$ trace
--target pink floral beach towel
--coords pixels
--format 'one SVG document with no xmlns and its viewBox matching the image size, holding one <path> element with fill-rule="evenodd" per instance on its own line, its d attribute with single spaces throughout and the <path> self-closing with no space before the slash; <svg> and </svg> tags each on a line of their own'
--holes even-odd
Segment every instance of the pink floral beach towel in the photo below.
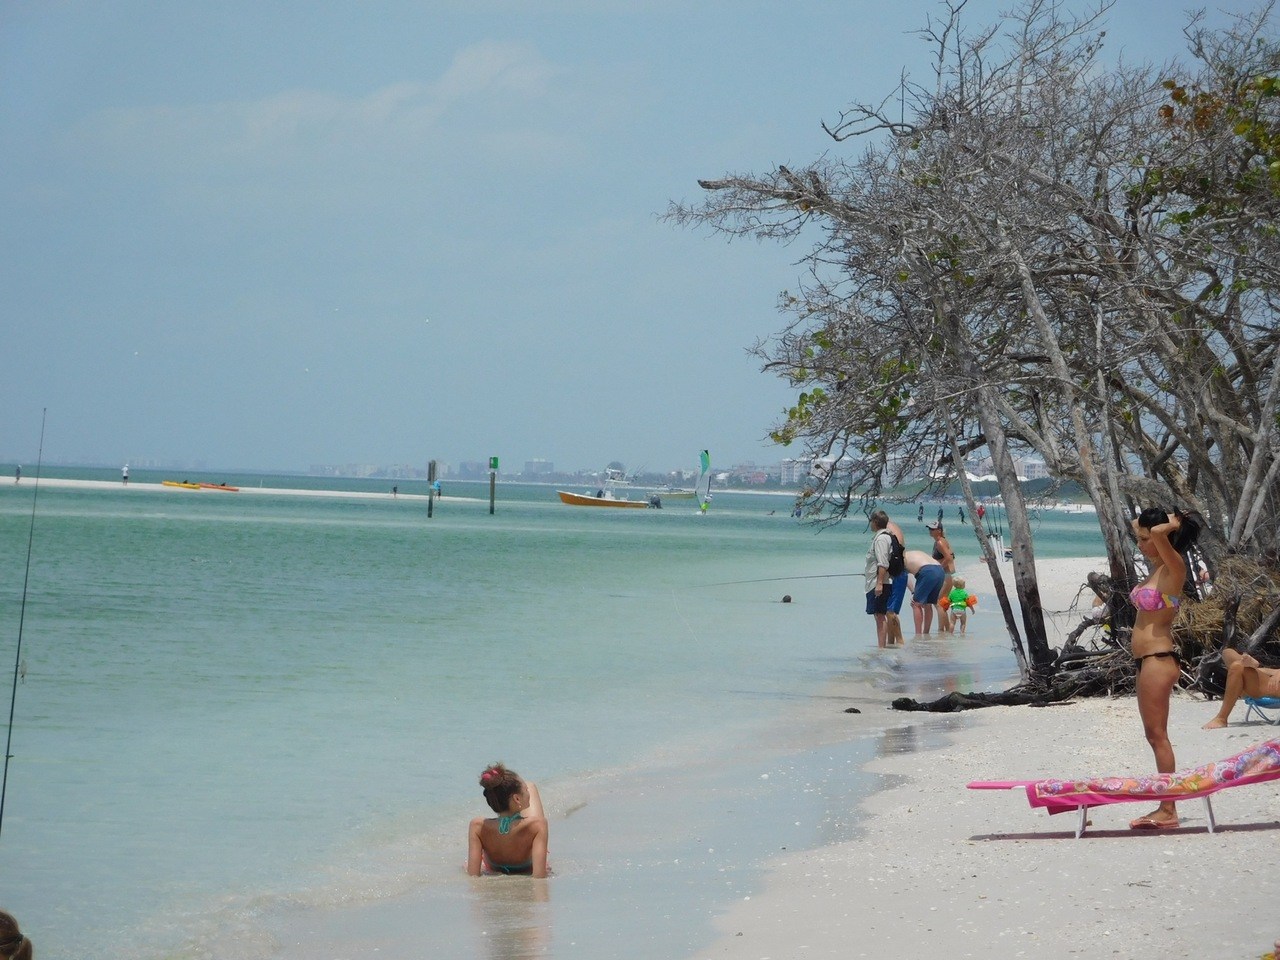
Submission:
<svg viewBox="0 0 1280 960">
<path fill-rule="evenodd" d="M 1105 804 L 1138 801 L 1180 800 L 1206 796 L 1224 788 L 1280 779 L 1280 738 L 1253 746 L 1233 756 L 1188 770 L 1168 774 L 1082 779 L 1048 779 L 1036 781 L 982 781 L 968 784 L 972 789 L 1006 789 L 1025 786 L 1030 806 L 1045 808 L 1052 814 Z"/>
</svg>

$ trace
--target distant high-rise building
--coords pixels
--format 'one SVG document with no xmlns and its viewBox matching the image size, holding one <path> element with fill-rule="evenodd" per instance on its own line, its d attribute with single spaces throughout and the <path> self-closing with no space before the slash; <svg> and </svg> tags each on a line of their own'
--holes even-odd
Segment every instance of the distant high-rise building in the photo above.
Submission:
<svg viewBox="0 0 1280 960">
<path fill-rule="evenodd" d="M 810 472 L 813 462 L 811 458 L 783 459 L 780 465 L 780 481 L 783 485 L 800 484 L 804 483 Z"/>
<path fill-rule="evenodd" d="M 1048 478 L 1049 474 L 1046 465 L 1043 460 L 1027 458 L 1021 461 L 1020 466 L 1020 472 L 1026 479 L 1031 480 Z"/>
<path fill-rule="evenodd" d="M 535 460 L 526 461 L 524 467 L 524 473 L 533 475 L 551 474 L 555 472 L 554 462 L 544 459 L 533 459 Z"/>
</svg>

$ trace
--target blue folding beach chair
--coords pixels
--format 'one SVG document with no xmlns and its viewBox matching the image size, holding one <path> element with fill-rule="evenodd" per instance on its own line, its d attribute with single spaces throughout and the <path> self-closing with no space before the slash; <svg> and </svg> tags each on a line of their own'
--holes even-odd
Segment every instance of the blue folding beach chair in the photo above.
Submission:
<svg viewBox="0 0 1280 960">
<path fill-rule="evenodd" d="M 1269 724 L 1280 724 L 1280 714 L 1273 717 L 1269 711 L 1280 711 L 1280 698 L 1272 697 L 1263 697 L 1259 698 L 1245 697 L 1244 701 L 1247 706 L 1245 718 L 1246 723 L 1256 713 L 1259 719 Z"/>
</svg>

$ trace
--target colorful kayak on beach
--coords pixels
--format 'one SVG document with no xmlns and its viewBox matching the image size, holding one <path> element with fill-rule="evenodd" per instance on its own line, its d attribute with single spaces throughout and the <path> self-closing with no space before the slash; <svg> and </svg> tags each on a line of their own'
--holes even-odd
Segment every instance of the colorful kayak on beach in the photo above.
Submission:
<svg viewBox="0 0 1280 960">
<path fill-rule="evenodd" d="M 215 484 L 203 482 L 198 484 L 199 489 L 218 490 L 232 492 L 238 492 L 240 488 L 224 484 Z"/>
<path fill-rule="evenodd" d="M 201 488 L 201 484 L 184 481 L 179 481 L 163 480 L 160 485 L 164 486 L 185 489 L 197 490 Z"/>
</svg>

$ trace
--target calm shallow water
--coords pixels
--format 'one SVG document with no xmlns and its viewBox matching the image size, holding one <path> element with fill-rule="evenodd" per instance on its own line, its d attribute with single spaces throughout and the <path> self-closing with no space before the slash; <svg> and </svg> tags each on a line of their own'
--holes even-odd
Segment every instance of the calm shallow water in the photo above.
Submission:
<svg viewBox="0 0 1280 960">
<path fill-rule="evenodd" d="M 487 485 L 450 484 L 430 521 L 421 501 L 327 499 L 146 490 L 127 490 L 40 490 L 23 641 L 26 680 L 18 686 L 9 784 L 0 845 L 2 900 L 29 930 L 44 959 L 77 960 L 114 954 L 122 941 L 139 957 L 275 955 L 255 916 L 279 917 L 282 904 L 325 906 L 402 895 L 421 883 L 456 882 L 459 824 L 476 811 L 474 776 L 489 760 L 503 760 L 554 789 L 559 810 L 597 801 L 624 778 L 655 774 L 686 786 L 677 807 L 697 793 L 683 771 L 701 755 L 729 757 L 744 744 L 756 746 L 833 678 L 856 675 L 922 695 L 1002 686 L 1014 668 L 1005 642 L 975 633 L 887 659 L 873 650 L 859 577 L 868 534 L 860 523 L 818 532 L 789 518 L 788 499 L 720 493 L 707 517 L 671 503 L 661 512 L 565 508 L 548 488 L 500 486 L 496 515 L 487 513 Z M 0 484 L 0 641 L 15 650 L 32 500 L 24 485 Z M 1043 555 L 1096 554 L 1092 518 L 1048 514 L 1037 545 Z M 565 867 L 593 862 L 567 842 L 559 847 Z M 962 558 L 977 548 L 952 538 Z M 247 486 L 254 478 L 215 477 Z"/>
</svg>

